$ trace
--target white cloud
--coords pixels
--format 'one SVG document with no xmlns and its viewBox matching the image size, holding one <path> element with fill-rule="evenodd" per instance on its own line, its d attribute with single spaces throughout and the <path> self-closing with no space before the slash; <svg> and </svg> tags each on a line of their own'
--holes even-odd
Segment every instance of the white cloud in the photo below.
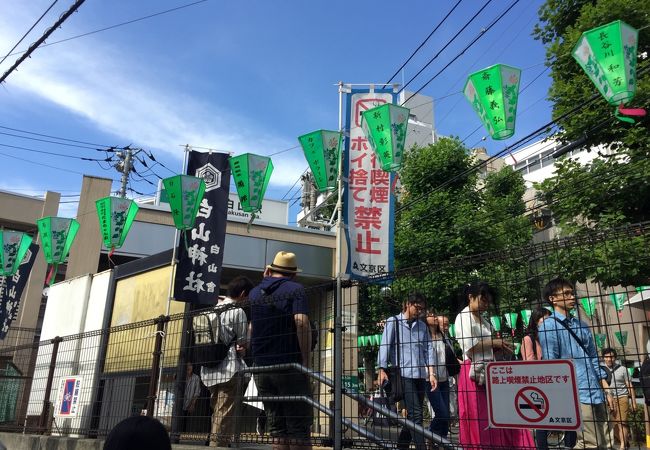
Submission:
<svg viewBox="0 0 650 450">
<path fill-rule="evenodd" d="M 245 152 L 269 153 L 293 146 L 295 142 L 273 134 L 250 118 L 242 117 L 219 108 L 205 99 L 197 98 L 196 93 L 179 92 L 176 86 L 166 84 L 147 63 L 128 53 L 128 48 L 117 49 L 93 37 L 72 41 L 38 50 L 8 78 L 6 86 L 9 90 L 19 90 L 33 98 L 56 105 L 93 124 L 98 130 L 115 135 L 125 142 L 168 153 L 181 160 L 182 148 L 178 145 L 185 143 L 233 151 L 237 154 Z M 300 149 L 277 156 L 274 173 L 271 184 L 279 187 L 291 185 L 305 166 Z M 0 19 L 0 42 L 15 42 L 22 24 L 29 22 L 23 9 Z"/>
</svg>

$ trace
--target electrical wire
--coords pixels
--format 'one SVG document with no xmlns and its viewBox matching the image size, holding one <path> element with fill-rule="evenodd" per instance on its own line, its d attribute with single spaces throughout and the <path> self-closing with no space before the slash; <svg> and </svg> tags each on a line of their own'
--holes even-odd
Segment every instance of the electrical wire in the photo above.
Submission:
<svg viewBox="0 0 650 450">
<path fill-rule="evenodd" d="M 80 156 L 70 155 L 52 152 L 34 149 L 6 144 L 0 143 L 0 146 L 10 148 L 17 149 L 29 152 L 44 154 L 60 157 L 73 159 L 77 159 L 85 161 L 98 162 L 110 162 L 111 160 L 110 158 L 106 159 L 102 159 L 92 158 Z"/>
<path fill-rule="evenodd" d="M 209 1 L 210 0 L 200 0 L 186 4 L 166 10 L 151 14 L 141 17 L 116 24 L 67 38 L 43 44 L 39 47 L 42 48 L 53 45 L 84 37 L 113 29 L 134 23 L 155 17 L 186 8 Z M 22 53 L 22 51 L 7 55 L 11 56 Z"/>
<path fill-rule="evenodd" d="M 493 0 L 488 0 L 463 26 L 460 30 L 456 32 L 452 38 L 431 58 L 429 60 L 418 72 L 405 83 L 397 93 L 398 94 L 402 92 L 412 82 L 434 61 L 438 58 L 443 51 L 457 39 L 462 33 L 480 14 Z"/>
<path fill-rule="evenodd" d="M 384 85 L 382 89 L 386 87 L 399 73 L 411 60 L 417 53 L 428 41 L 433 35 L 444 23 L 463 0 L 458 0 L 452 8 L 434 28 L 430 33 L 422 42 L 411 54 L 401 66 L 397 70 Z"/>
<path fill-rule="evenodd" d="M 520 0 L 516 0 L 496 18 L 485 28 L 459 53 L 446 65 L 432 77 L 423 85 L 416 91 L 409 96 L 401 105 L 405 105 L 408 101 L 419 93 L 442 73 L 457 60 L 470 48 L 479 40 L 509 12 Z"/>
<path fill-rule="evenodd" d="M 5 126 L 0 125 L 0 129 L 4 129 L 8 130 L 22 133 L 27 134 L 54 139 L 81 144 L 85 144 L 92 147 L 88 148 L 116 148 L 109 145 L 100 144 L 84 141 L 77 140 L 66 138 L 59 137 L 51 135 L 34 132 Z M 48 140 L 44 142 L 49 142 Z"/>
<path fill-rule="evenodd" d="M 29 29 L 20 39 L 7 53 L 0 61 L 0 65 L 5 61 L 18 46 L 40 22 L 55 5 L 59 0 L 55 0 L 36 21 Z"/>
<path fill-rule="evenodd" d="M 79 148 L 94 150 L 101 151 L 108 151 L 105 149 L 97 148 L 84 145 L 74 144 L 43 139 L 26 136 L 17 135 L 12 133 L 0 132 L 0 135 L 3 135 L 23 139 L 53 144 L 64 146 Z M 112 146 L 107 148 L 113 148 Z"/>
</svg>

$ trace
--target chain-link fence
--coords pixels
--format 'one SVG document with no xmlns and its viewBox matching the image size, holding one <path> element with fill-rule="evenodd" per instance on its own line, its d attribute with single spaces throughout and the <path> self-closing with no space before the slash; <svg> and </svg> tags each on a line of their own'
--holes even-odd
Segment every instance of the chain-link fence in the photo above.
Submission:
<svg viewBox="0 0 650 450">
<path fill-rule="evenodd" d="M 607 447 L 644 444 L 647 422 L 643 385 L 647 365 L 650 275 L 637 269 L 648 265 L 629 246 L 647 244 L 648 223 L 614 230 L 405 269 L 367 282 L 343 282 L 339 312 L 335 310 L 336 282 L 303 288 L 281 277 L 253 289 L 249 299 L 226 299 L 216 307 L 33 343 L 33 336 L 0 348 L 0 428 L 13 431 L 84 437 L 104 437 L 120 420 L 136 414 L 159 418 L 174 441 L 223 446 L 244 443 L 270 443 L 280 435 L 304 444 L 334 445 L 337 432 L 346 447 L 426 448 L 427 442 L 449 448 L 542 448 L 544 440 L 550 445 L 573 445 L 576 438 Z M 573 384 L 544 371 L 552 365 L 536 366 L 533 372 L 519 372 L 522 360 L 572 360 L 577 401 L 575 410 L 556 415 L 553 392 L 570 392 Z M 336 425 L 336 387 L 342 390 L 340 424 Z M 343 358 L 337 363 L 334 350 L 339 331 Z M 510 416 L 528 425 L 499 427 Z M 571 433 L 579 419 L 585 432 Z M 538 423 L 563 430 L 549 431 Z"/>
</svg>

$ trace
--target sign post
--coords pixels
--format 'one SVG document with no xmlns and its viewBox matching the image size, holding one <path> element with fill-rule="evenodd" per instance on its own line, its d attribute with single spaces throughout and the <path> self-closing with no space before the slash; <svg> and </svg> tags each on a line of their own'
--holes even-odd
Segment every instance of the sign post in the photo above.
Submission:
<svg viewBox="0 0 650 450">
<path fill-rule="evenodd" d="M 549 430 L 577 430 L 581 427 L 580 408 L 574 365 L 570 360 L 541 361 L 492 362 L 487 365 L 486 384 L 488 403 L 488 417 L 491 428 L 520 428 L 525 427 Z"/>
</svg>

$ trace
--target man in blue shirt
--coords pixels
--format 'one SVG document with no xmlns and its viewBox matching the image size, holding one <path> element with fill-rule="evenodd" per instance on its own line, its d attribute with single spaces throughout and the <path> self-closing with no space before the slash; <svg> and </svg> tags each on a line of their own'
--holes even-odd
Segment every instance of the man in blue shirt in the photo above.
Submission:
<svg viewBox="0 0 650 450">
<path fill-rule="evenodd" d="M 264 366 L 288 363 L 298 363 L 309 367 L 311 344 L 311 330 L 309 320 L 309 303 L 303 286 L 293 280 L 299 271 L 295 254 L 282 251 L 276 254 L 272 264 L 267 266 L 261 283 L 250 291 L 249 295 L 251 310 L 251 344 L 253 360 L 256 366 Z M 310 429 L 313 419 L 312 407 L 304 402 L 264 402 L 270 434 L 274 437 L 273 450 L 287 450 L 310 449 Z M 304 373 L 291 369 L 257 374 L 255 380 L 260 396 L 311 396 L 311 389 L 308 377 Z"/>
<path fill-rule="evenodd" d="M 539 341 L 542 347 L 543 359 L 572 359 L 575 366 L 583 427 L 582 434 L 576 445 L 579 448 L 605 450 L 611 447 L 606 431 L 608 416 L 603 388 L 607 388 L 605 380 L 607 375 L 600 366 L 597 350 L 589 328 L 585 323 L 571 316 L 569 312 L 575 307 L 576 301 L 573 284 L 561 278 L 550 280 L 543 290 L 543 298 L 553 306 L 554 311 L 550 317 L 545 320 L 539 328 Z"/>
<path fill-rule="evenodd" d="M 435 375 L 436 360 L 432 342 L 427 325 L 421 318 L 426 306 L 425 297 L 419 293 L 413 293 L 408 296 L 402 314 L 387 319 L 382 336 L 378 357 L 379 375 L 378 380 L 381 387 L 388 379 L 387 369 L 389 361 L 394 366 L 399 366 L 403 385 L 404 401 L 407 411 L 407 418 L 417 424 L 422 426 L 423 420 L 423 404 L 426 389 L 434 390 L 438 387 Z M 416 445 L 416 450 L 425 450 L 424 436 L 414 433 L 413 440 Z M 411 439 L 408 432 L 405 428 L 400 435 L 401 440 Z M 397 350 L 397 342 L 399 342 L 399 352 Z"/>
</svg>

